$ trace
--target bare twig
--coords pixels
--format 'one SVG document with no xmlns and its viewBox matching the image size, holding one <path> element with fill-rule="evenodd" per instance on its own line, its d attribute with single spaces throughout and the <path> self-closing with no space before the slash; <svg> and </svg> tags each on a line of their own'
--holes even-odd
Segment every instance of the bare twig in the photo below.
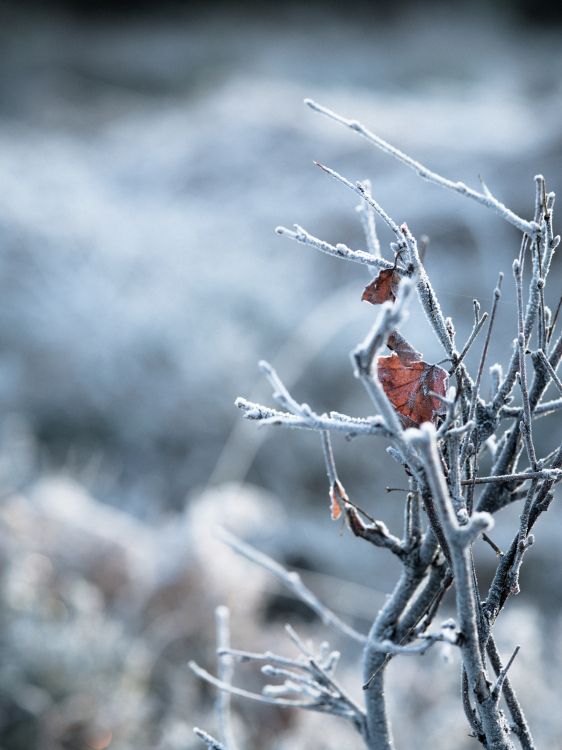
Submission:
<svg viewBox="0 0 562 750">
<path fill-rule="evenodd" d="M 218 662 L 218 676 L 221 681 L 230 685 L 233 677 L 233 660 L 224 652 L 230 648 L 230 614 L 227 606 L 218 606 L 215 612 L 217 638 Z M 217 713 L 219 732 L 222 741 L 228 750 L 236 750 L 237 745 L 235 741 L 231 718 L 230 692 L 221 690 L 217 698 Z"/>
<path fill-rule="evenodd" d="M 287 624 L 286 630 L 289 637 L 301 654 L 296 658 L 283 657 L 269 652 L 261 653 L 229 649 L 222 649 L 218 655 L 234 658 L 241 662 L 262 663 L 261 671 L 264 676 L 283 679 L 283 684 L 269 684 L 264 686 L 262 694 L 251 693 L 252 699 L 275 704 L 284 707 L 293 707 L 296 701 L 301 708 L 332 714 L 351 720 L 361 734 L 365 734 L 365 713 L 334 678 L 333 673 L 339 658 L 339 652 L 331 651 L 325 643 L 319 657 L 306 647 L 293 629 Z M 213 684 L 217 684 L 217 679 L 205 672 L 202 677 Z M 297 695 L 300 700 L 286 699 L 285 695 Z M 195 665 L 191 665 L 199 675 L 204 671 Z M 245 691 L 235 688 L 232 694 L 241 694 Z"/>
<path fill-rule="evenodd" d="M 209 750 L 227 750 L 224 745 L 207 733 L 199 728 L 195 727 L 193 731 L 206 745 Z"/>
<path fill-rule="evenodd" d="M 480 724 L 486 739 L 487 747 L 508 750 L 512 750 L 513 746 L 503 725 L 496 702 L 488 685 L 480 647 L 480 638 L 478 628 L 477 599 L 472 572 L 469 547 L 477 536 L 492 527 L 492 517 L 485 513 L 473 513 L 465 525 L 459 526 L 439 460 L 434 426 L 426 423 L 418 430 L 408 430 L 406 436 L 422 453 L 424 466 L 436 505 L 438 516 L 449 547 L 455 583 L 457 616 L 462 634 L 461 649 L 470 690 L 474 696 Z"/>
<path fill-rule="evenodd" d="M 547 344 L 549 343 L 552 337 L 558 318 L 562 304 L 562 295 L 559 300 L 553 316 L 551 322 L 549 326 L 547 337 Z"/>
<path fill-rule="evenodd" d="M 455 643 L 460 649 L 463 663 L 462 702 L 473 734 L 487 750 L 514 750 L 510 732 L 515 732 L 524 750 L 535 750 L 527 723 L 507 674 L 516 654 L 503 666 L 493 639 L 493 625 L 510 595 L 517 592 L 519 572 L 525 551 L 534 540 L 530 530 L 552 502 L 556 483 L 562 481 L 562 446 L 538 459 L 533 438 L 533 420 L 562 409 L 562 398 L 541 402 L 551 381 L 562 394 L 562 380 L 555 374 L 562 357 L 562 338 L 549 345 L 560 306 L 552 316 L 545 304 L 545 285 L 559 237 L 554 235 L 552 220 L 554 195 L 546 192 L 543 176 L 536 176 L 534 220 L 528 222 L 503 205 L 482 181 L 482 192 L 440 176 L 363 127 L 307 99 L 310 108 L 350 128 L 428 180 L 494 210 L 523 234 L 520 256 L 513 266 L 517 296 L 517 339 L 505 372 L 499 363 L 492 366 L 493 395 L 488 403 L 480 390 L 501 293 L 502 274 L 495 289 L 491 313 L 481 315 L 480 303 L 473 301 L 474 324 L 462 351 L 457 352 L 454 322 L 445 317 L 422 262 L 416 239 L 405 224 L 399 226 L 373 197 L 369 181 L 353 182 L 327 166 L 317 166 L 362 199 L 358 210 L 363 224 L 368 252 L 325 242 L 296 225 L 294 231 L 279 227 L 277 232 L 323 252 L 367 266 L 368 270 L 394 269 L 401 278 L 395 301 L 383 303 L 373 328 L 351 355 L 356 374 L 376 407 L 376 417 L 357 418 L 335 412 L 317 414 L 306 404 L 297 402 L 268 363 L 260 363 L 281 410 L 240 399 L 236 402 L 249 420 L 320 432 L 334 517 L 344 512 L 351 530 L 358 536 L 395 553 L 403 567 L 400 576 L 365 637 L 324 606 L 298 576 L 225 531 L 226 541 L 236 551 L 274 575 L 322 619 L 364 646 L 365 713 L 336 683 L 332 674 L 339 655 L 335 651 L 316 657 L 289 627 L 288 632 L 299 653 L 296 659 L 222 647 L 218 656 L 262 663 L 262 673 L 282 680 L 282 684 L 266 685 L 263 696 L 230 686 L 229 674 L 215 678 L 193 664 L 194 670 L 221 690 L 286 707 L 295 706 L 351 719 L 370 750 L 394 750 L 384 693 L 385 667 L 398 654 L 421 654 L 437 642 Z M 406 304 L 415 285 L 424 312 L 445 353 L 456 381 L 446 394 L 425 393 L 443 405 L 437 427 L 428 423 L 407 431 L 378 378 L 378 358 L 391 333 L 397 336 L 406 315 Z M 333 431 L 349 436 L 376 435 L 388 438 L 387 452 L 406 471 L 408 488 L 387 488 L 405 493 L 403 539 L 397 537 L 349 499 L 338 476 L 331 443 Z M 503 552 L 487 534 L 493 523 L 490 513 L 524 498 L 518 531 L 509 548 Z M 473 545 L 480 536 L 497 554 L 496 570 L 485 602 L 480 599 Z M 445 594 L 454 581 L 458 624 L 429 630 Z M 396 263 L 383 260 L 376 231 L 375 214 L 389 227 L 395 239 L 390 245 Z M 464 359 L 487 321 L 488 327 L 475 378 L 470 375 Z M 528 249 L 533 262 L 525 309 L 523 303 L 523 261 Z M 480 452 L 486 445 L 494 462 L 487 476 L 478 476 Z M 538 342 L 531 356 L 535 373 L 529 374 L 526 357 L 536 322 Z M 521 388 L 522 406 L 511 406 L 512 393 L 518 380 Z M 529 460 L 528 470 L 517 470 L 524 444 Z M 497 677 L 493 686 L 486 673 L 486 653 Z M 496 434 L 501 418 L 514 417 L 513 424 Z M 511 729 L 500 707 L 502 697 L 514 723 Z M 475 501 L 476 486 L 482 487 Z"/>
<path fill-rule="evenodd" d="M 329 243 L 315 237 L 309 233 L 299 225 L 294 225 L 295 231 L 290 230 L 284 227 L 280 226 L 275 229 L 276 233 L 294 240 L 302 244 L 307 245 L 327 254 L 336 257 L 369 266 L 385 269 L 392 268 L 393 264 L 379 257 L 361 250 L 353 250 L 343 244 L 339 244 L 334 246 Z"/>
<path fill-rule="evenodd" d="M 502 668 L 497 676 L 496 682 L 492 688 L 492 697 L 498 704 L 502 693 L 505 681 L 509 670 L 520 649 L 519 644 L 514 650 L 506 665 Z"/>
<path fill-rule="evenodd" d="M 488 317 L 488 313 L 486 311 L 475 323 L 467 341 L 464 346 L 449 373 L 451 376 L 455 373 L 466 356 L 469 350 Z"/>
<path fill-rule="evenodd" d="M 305 103 L 313 110 L 322 114 L 348 127 L 361 135 L 380 149 L 403 163 L 412 169 L 422 178 L 458 193 L 494 210 L 507 221 L 521 231 L 532 236 L 537 232 L 539 228 L 536 223 L 527 221 L 518 216 L 497 199 L 488 193 L 481 193 L 467 186 L 463 183 L 450 180 L 439 175 L 405 154 L 370 131 L 356 120 L 347 119 L 310 99 L 305 99 Z"/>
<path fill-rule="evenodd" d="M 361 182 L 352 183 L 336 171 L 318 162 L 314 162 L 317 166 L 333 178 L 343 184 L 362 198 L 384 221 L 395 235 L 400 243 L 402 240 L 400 229 L 396 223 L 386 212 L 378 202 L 374 200 L 370 194 L 366 190 Z"/>
<path fill-rule="evenodd" d="M 317 431 L 326 431 L 342 433 L 349 437 L 364 436 L 368 435 L 389 436 L 390 434 L 381 417 L 363 418 L 356 418 L 334 412 L 327 414 L 317 414 L 311 410 L 304 414 L 296 414 L 289 412 L 283 412 L 239 397 L 234 404 L 243 412 L 246 419 L 258 422 L 261 425 L 268 425 L 281 426 L 294 429 L 301 429 Z"/>
<path fill-rule="evenodd" d="M 407 551 L 399 538 L 390 533 L 386 525 L 381 521 L 373 520 L 367 524 L 362 521 L 359 514 L 354 506 L 350 503 L 344 501 L 344 505 L 349 525 L 352 531 L 355 535 L 364 539 L 376 546 L 388 549 L 401 559 L 405 557 Z"/>
<path fill-rule="evenodd" d="M 233 695 L 268 704 L 283 708 L 303 708 L 326 713 L 330 713 L 327 707 L 310 700 L 295 700 L 278 697 L 271 697 L 267 695 L 263 695 L 230 685 L 220 680 L 202 668 L 195 661 L 190 661 L 188 665 L 193 672 L 200 678 L 222 691 L 226 691 Z"/>
<path fill-rule="evenodd" d="M 522 396 L 523 408 L 522 417 L 520 421 L 520 429 L 522 433 L 531 465 L 534 471 L 537 469 L 537 461 L 532 432 L 532 420 L 528 389 L 527 385 L 526 362 L 525 357 L 526 341 L 524 327 L 523 301 L 522 286 L 522 266 L 524 247 L 523 247 L 520 260 L 516 259 L 513 264 L 513 270 L 516 282 L 517 294 L 518 320 L 518 334 L 517 343 L 519 355 L 519 377 Z"/>
<path fill-rule="evenodd" d="M 562 394 L 562 382 L 557 375 L 555 371 L 544 352 L 545 351 L 539 350 L 538 355 L 560 393 Z"/>
<path fill-rule="evenodd" d="M 562 471 L 555 469 L 544 469 L 542 470 L 521 472 L 504 475 L 499 475 L 480 477 L 475 477 L 469 480 L 461 480 L 461 484 L 465 485 L 478 484 L 501 483 L 512 482 L 519 483 L 535 479 L 552 479 L 559 482 L 562 478 Z"/>
<path fill-rule="evenodd" d="M 270 557 L 252 547 L 224 529 L 219 529 L 219 536 L 230 548 L 247 559 L 263 568 L 273 575 L 317 614 L 324 624 L 334 627 L 353 640 L 360 643 L 364 644 L 367 637 L 345 623 L 334 613 L 321 603 L 318 599 L 303 583 L 299 574 L 294 571 L 288 571 Z"/>
<path fill-rule="evenodd" d="M 533 411 L 533 416 L 535 417 L 546 416 L 562 408 L 562 398 L 550 401 L 541 403 L 536 406 Z M 504 406 L 501 410 L 499 416 L 505 418 L 520 417 L 522 413 L 522 407 L 514 407 Z"/>
<path fill-rule="evenodd" d="M 364 232 L 368 249 L 370 253 L 376 257 L 381 257 L 381 249 L 376 227 L 375 214 L 371 207 L 362 200 L 356 209 L 360 217 Z M 369 180 L 363 180 L 361 186 L 365 195 L 372 197 L 371 184 Z"/>
<path fill-rule="evenodd" d="M 514 724 L 514 730 L 521 744 L 522 750 L 537 750 L 527 722 L 520 705 L 519 701 L 506 673 L 503 685 L 503 694 Z M 500 657 L 493 637 L 491 634 L 487 643 L 487 653 L 493 668 L 497 676 L 501 674 L 503 669 Z"/>
<path fill-rule="evenodd" d="M 499 302 L 501 295 L 501 287 L 503 279 L 503 273 L 500 273 L 497 284 L 494 290 L 494 300 L 492 310 L 484 344 L 478 368 L 477 375 L 472 392 L 468 421 L 474 421 L 475 419 L 479 396 L 479 392 L 484 366 L 488 351 Z M 468 451 L 472 435 L 472 429 L 465 437 L 459 462 L 462 470 L 468 455 Z"/>
</svg>

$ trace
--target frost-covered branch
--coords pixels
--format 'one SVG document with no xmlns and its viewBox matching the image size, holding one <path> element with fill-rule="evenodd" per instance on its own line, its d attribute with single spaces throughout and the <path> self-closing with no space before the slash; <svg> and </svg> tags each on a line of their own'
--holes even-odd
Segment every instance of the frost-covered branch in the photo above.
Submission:
<svg viewBox="0 0 562 750">
<path fill-rule="evenodd" d="M 212 675 L 192 661 L 189 666 L 197 676 L 224 692 L 282 708 L 300 708 L 316 712 L 338 716 L 351 721 L 361 735 L 366 736 L 365 715 L 363 710 L 349 695 L 336 679 L 333 674 L 339 658 L 339 652 L 330 651 L 327 644 L 323 644 L 320 654 L 316 655 L 309 650 L 291 627 L 287 625 L 286 629 L 289 637 L 300 653 L 298 658 L 283 657 L 269 652 L 261 653 L 228 649 L 221 649 L 218 656 L 232 658 L 247 663 L 262 663 L 261 671 L 264 676 L 282 679 L 282 684 L 266 684 L 261 694 L 233 686 Z M 286 695 L 298 697 L 287 699 Z"/>
<path fill-rule="evenodd" d="M 233 662 L 226 652 L 230 647 L 230 614 L 227 606 L 219 606 L 215 611 L 216 628 L 217 636 L 218 665 L 217 666 L 219 679 L 223 682 L 230 685 L 234 675 Z M 230 693 L 224 690 L 220 690 L 217 699 L 217 716 L 221 739 L 228 750 L 236 750 L 237 746 L 232 726 L 231 716 Z"/>
<path fill-rule="evenodd" d="M 361 182 L 353 183 L 334 170 L 324 165 L 317 163 L 322 170 L 364 199 L 367 205 L 381 217 L 398 239 L 397 250 L 408 249 L 411 270 L 408 275 L 413 275 L 416 280 L 416 286 L 422 307 L 431 325 L 449 357 L 454 360 L 456 354 L 451 337 L 447 329 L 440 305 L 423 266 L 418 252 L 416 241 L 405 223 L 400 228 L 381 206 L 365 189 Z"/>
<path fill-rule="evenodd" d="M 473 513 L 462 526 L 458 523 L 438 454 L 435 430 L 432 424 L 423 424 L 420 430 L 408 430 L 406 436 L 420 451 L 429 484 L 436 503 L 436 509 L 450 553 L 455 586 L 457 616 L 462 637 L 460 646 L 469 687 L 477 708 L 479 723 L 485 736 L 486 746 L 489 750 L 511 750 L 513 746 L 493 692 L 490 688 L 480 647 L 479 616 L 477 605 L 477 592 L 475 588 L 469 547 L 481 533 L 490 529 L 494 522 L 488 513 Z"/>
<path fill-rule="evenodd" d="M 375 651 L 379 651 L 384 654 L 397 655 L 422 655 L 435 644 L 442 643 L 454 645 L 459 645 L 460 639 L 460 635 L 453 620 L 449 620 L 442 624 L 440 630 L 433 632 L 415 632 L 412 638 L 420 641 L 414 644 L 403 645 L 394 642 L 388 639 L 379 642 L 374 641 L 369 645 Z"/>
<path fill-rule="evenodd" d="M 370 131 L 357 120 L 347 119 L 310 99 L 305 99 L 305 104 L 315 111 L 328 117 L 358 133 L 381 150 L 397 159 L 412 169 L 423 179 L 451 190 L 471 199 L 482 205 L 493 209 L 508 222 L 523 232 L 533 236 L 540 229 L 535 221 L 527 221 L 520 217 L 492 195 L 489 191 L 481 193 L 467 186 L 462 182 L 450 180 L 432 171 Z"/>
<path fill-rule="evenodd" d="M 380 417 L 357 418 L 335 412 L 319 415 L 311 411 L 306 414 L 295 415 L 289 412 L 284 412 L 241 398 L 236 399 L 235 405 L 244 412 L 244 418 L 257 422 L 261 425 L 274 425 L 297 429 L 304 429 L 316 431 L 325 431 L 342 433 L 349 437 L 372 435 L 389 437 L 389 432 Z"/>
<path fill-rule="evenodd" d="M 555 485 L 562 480 L 562 446 L 553 446 L 540 458 L 533 436 L 534 420 L 562 409 L 562 398 L 542 401 L 551 382 L 562 395 L 562 381 L 556 373 L 562 357 L 562 336 L 552 339 L 560 306 L 552 313 L 546 304 L 545 287 L 559 239 L 553 228 L 554 195 L 547 193 L 543 176 L 536 176 L 534 220 L 526 221 L 500 202 L 483 183 L 482 192 L 440 176 L 363 127 L 307 99 L 309 107 L 354 130 L 428 180 L 490 208 L 523 233 L 521 248 L 513 267 L 517 297 L 516 338 L 505 369 L 498 362 L 490 365 L 493 393 L 487 400 L 480 391 L 499 304 L 502 274 L 496 286 L 491 313 L 480 314 L 480 304 L 474 300 L 474 323 L 465 345 L 457 352 L 454 321 L 444 316 L 415 239 L 406 224 L 398 225 L 374 198 L 368 181 L 353 182 L 327 166 L 318 166 L 361 199 L 359 212 L 368 252 L 325 242 L 296 225 L 294 231 L 279 227 L 278 233 L 332 256 L 356 262 L 378 272 L 365 299 L 381 308 L 368 334 L 352 353 L 354 372 L 375 406 L 376 416 L 357 418 L 335 411 L 319 414 L 294 398 L 270 364 L 260 364 L 280 408 L 272 408 L 242 399 L 235 401 L 248 420 L 319 432 L 326 467 L 333 520 L 343 516 L 354 535 L 392 552 L 402 568 L 393 589 L 373 619 L 367 636 L 357 631 L 332 612 L 305 586 L 299 576 L 225 531 L 222 538 L 236 551 L 269 572 L 328 624 L 363 646 L 364 711 L 334 679 L 333 671 L 339 655 L 322 648 L 319 655 L 313 655 L 290 628 L 288 632 L 300 655 L 296 658 L 220 647 L 218 678 L 194 664 L 193 671 L 223 692 L 287 708 L 303 708 L 352 720 L 369 750 L 395 750 L 385 697 L 385 670 L 391 658 L 420 655 L 439 642 L 458 646 L 463 663 L 461 687 L 462 703 L 472 733 L 486 750 L 513 750 L 512 732 L 524 750 L 536 750 L 532 736 L 508 672 L 518 649 L 504 665 L 495 644 L 493 628 L 502 609 L 519 588 L 519 571 L 533 539 L 532 529 L 553 501 Z M 404 524 L 401 538 L 350 499 L 339 477 L 330 434 L 341 433 L 348 437 L 375 435 L 388 439 L 387 453 L 405 471 L 404 504 Z M 415 288 L 427 318 L 450 363 L 448 375 L 455 378 L 455 387 L 447 387 L 447 374 L 440 366 L 423 362 L 420 354 L 400 333 L 410 295 Z M 260 664 L 264 675 L 281 680 L 280 684 L 266 686 L 262 695 L 233 686 L 221 658 Z M 503 552 L 487 534 L 493 523 L 492 513 L 520 499 L 524 502 L 512 542 Z M 482 538 L 497 554 L 495 573 L 485 600 L 481 599 L 475 560 Z M 456 623 L 447 622 L 437 629 L 432 625 L 451 584 L 455 587 Z M 380 217 L 393 233 L 394 264 L 382 258 L 374 216 Z M 469 373 L 465 357 L 487 322 L 486 334 L 476 373 Z M 208 747 L 232 750 L 223 730 L 220 742 L 207 738 Z M 524 295 L 523 258 L 533 262 L 528 287 Z M 482 476 L 480 464 L 484 450 L 490 453 L 492 467 Z M 522 405 L 512 406 L 513 393 L 519 383 Z M 387 343 L 393 355 L 382 354 Z M 487 673 L 491 666 L 495 681 Z"/>
<path fill-rule="evenodd" d="M 219 536 L 230 548 L 247 559 L 261 567 L 273 575 L 299 599 L 303 601 L 311 610 L 315 612 L 324 624 L 335 628 L 356 642 L 364 643 L 366 639 L 364 635 L 342 621 L 339 617 L 323 604 L 319 600 L 304 584 L 297 572 L 287 570 L 277 562 L 271 558 L 224 529 L 219 529 Z"/>
<path fill-rule="evenodd" d="M 314 248 L 329 255 L 372 267 L 387 269 L 392 268 L 391 263 L 371 253 L 359 250 L 353 250 L 344 244 L 340 243 L 334 246 L 327 242 L 319 239 L 309 233 L 300 226 L 295 224 L 294 231 L 286 228 L 282 226 L 278 226 L 275 231 L 278 235 L 285 236 L 300 243 Z"/>
<path fill-rule="evenodd" d="M 196 726 L 193 730 L 196 735 L 203 741 L 209 750 L 227 750 L 227 748 L 217 740 L 207 733 Z"/>
<path fill-rule="evenodd" d="M 562 395 L 562 382 L 557 375 L 549 360 L 543 351 L 539 349 L 538 354 L 540 359 L 550 376 L 550 377 L 558 390 Z M 536 414 L 539 407 L 535 410 L 535 414 Z"/>
<path fill-rule="evenodd" d="M 560 398 L 538 404 L 535 408 L 533 414 L 534 418 L 547 416 L 561 409 L 562 409 L 562 398 Z M 520 417 L 522 413 L 522 407 L 512 407 L 506 406 L 501 409 L 499 416 L 501 418 L 505 418 Z"/>
<path fill-rule="evenodd" d="M 314 162 L 317 166 L 330 176 L 361 197 L 367 204 L 374 211 L 381 217 L 395 235 L 400 244 L 403 245 L 403 240 L 399 226 L 395 222 L 382 207 L 367 191 L 361 182 L 353 183 L 333 169 L 326 166 L 318 162 Z"/>
<path fill-rule="evenodd" d="M 377 257 L 381 257 L 381 249 L 376 227 L 375 214 L 374 210 L 362 200 L 356 209 L 360 217 L 364 232 L 367 246 L 370 253 Z M 364 180 L 361 184 L 364 196 L 372 197 L 371 184 L 369 180 Z"/>
</svg>

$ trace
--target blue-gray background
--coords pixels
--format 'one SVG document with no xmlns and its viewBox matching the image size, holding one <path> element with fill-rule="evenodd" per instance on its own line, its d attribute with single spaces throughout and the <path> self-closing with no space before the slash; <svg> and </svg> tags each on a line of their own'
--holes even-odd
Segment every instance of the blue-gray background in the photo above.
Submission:
<svg viewBox="0 0 562 750">
<path fill-rule="evenodd" d="M 474 296 L 488 309 L 498 271 L 507 272 L 492 356 L 506 361 L 516 329 L 510 263 L 519 246 L 518 233 L 491 213 L 425 182 L 344 129 L 309 112 L 301 102 L 306 95 L 359 120 L 436 170 L 477 186 L 479 174 L 502 200 L 526 217 L 533 211 L 535 173 L 543 172 L 549 189 L 559 189 L 562 161 L 560 31 L 555 19 L 521 4 L 430 6 L 371 4 L 250 5 L 126 4 L 2 2 L 0 8 L 0 360 L 2 629 L 0 679 L 0 746 L 4 748 L 196 748 L 189 729 L 194 721 L 211 726 L 209 694 L 195 684 L 185 664 L 193 654 L 212 666 L 212 609 L 221 600 L 231 604 L 238 646 L 279 644 L 283 620 L 294 617 L 317 638 L 319 633 L 294 603 L 247 565 L 230 557 L 212 538 L 213 527 L 223 522 L 307 573 L 311 586 L 362 627 L 389 590 L 397 569 L 330 523 L 320 447 L 314 435 L 260 429 L 242 422 L 232 404 L 239 393 L 266 402 L 271 396 L 258 377 L 257 359 L 271 359 L 300 401 L 357 415 L 368 413 L 369 404 L 352 376 L 348 353 L 371 324 L 375 311 L 360 300 L 365 272 L 274 235 L 275 225 L 298 223 L 333 243 L 364 246 L 353 198 L 311 164 L 317 158 L 354 179 L 371 178 L 375 196 L 395 219 L 431 239 L 426 262 L 446 313 L 455 319 L 459 342 L 470 332 Z M 555 508 L 528 557 L 527 592 L 506 616 L 505 649 L 515 638 L 525 643 L 517 673 L 544 747 L 562 744 L 562 725 L 551 709 L 559 703 L 559 515 Z M 410 717 L 398 727 L 401 746 L 410 747 L 423 728 L 424 747 L 470 747 L 455 696 L 456 668 L 427 660 L 397 665 L 394 692 Z M 404 482 L 379 443 L 335 441 L 340 474 L 356 501 L 399 529 L 402 498 L 384 493 L 385 486 Z M 359 747 L 335 722 L 333 736 L 319 737 L 315 721 L 236 707 L 245 747 Z M 441 355 L 415 305 L 405 332 L 429 360 Z M 550 416 L 537 437 L 543 454 L 560 442 L 560 420 Z M 497 541 L 505 544 L 514 530 L 516 513 L 499 518 Z M 554 307 L 560 294 L 560 266 L 555 260 L 547 303 Z M 357 689 L 356 653 L 348 656 L 349 681 Z M 493 562 L 490 550 L 481 549 L 484 581 Z M 385 247 L 392 238 L 380 227 Z"/>
</svg>

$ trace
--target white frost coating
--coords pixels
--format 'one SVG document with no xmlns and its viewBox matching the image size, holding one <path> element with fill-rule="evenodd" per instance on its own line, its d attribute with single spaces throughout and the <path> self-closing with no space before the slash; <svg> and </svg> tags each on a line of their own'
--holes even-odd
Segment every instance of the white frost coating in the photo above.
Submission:
<svg viewBox="0 0 562 750">
<path fill-rule="evenodd" d="M 247 418 L 261 423 L 316 430 L 321 437 L 334 519 L 343 514 L 353 535 L 394 554 L 403 566 L 396 585 L 374 618 L 367 637 L 353 631 L 318 600 L 297 576 L 239 540 L 227 542 L 246 557 L 271 572 L 328 624 L 364 643 L 363 668 L 365 710 L 352 702 L 332 680 L 336 658 L 319 663 L 292 631 L 288 633 L 302 656 L 293 662 L 277 655 L 227 650 L 243 660 L 266 663 L 261 673 L 284 680 L 283 684 L 266 686 L 262 696 L 235 688 L 193 665 L 194 671 L 220 690 L 285 707 L 297 707 L 326 712 L 352 721 L 369 750 L 395 750 L 384 694 L 385 668 L 391 658 L 424 653 L 432 644 L 442 642 L 459 647 L 462 659 L 462 702 L 471 731 L 488 750 L 515 750 L 511 734 L 515 733 L 523 750 L 536 750 L 525 716 L 507 675 L 518 648 L 504 664 L 494 641 L 493 626 L 508 598 L 519 589 L 518 574 L 526 551 L 534 541 L 533 526 L 552 501 L 555 485 L 562 480 L 562 447 L 556 447 L 539 460 L 533 441 L 532 420 L 562 407 L 562 399 L 540 402 L 550 382 L 562 390 L 556 371 L 562 357 L 562 336 L 552 343 L 551 316 L 544 303 L 544 287 L 557 240 L 552 229 L 553 196 L 546 193 L 542 176 L 536 178 L 535 219 L 527 223 L 500 203 L 484 184 L 482 193 L 442 178 L 361 127 L 309 101 L 311 107 L 357 131 L 428 179 L 492 208 L 525 233 L 519 259 L 514 264 L 517 298 L 516 346 L 505 375 L 498 363 L 491 366 L 495 389 L 489 402 L 479 392 L 500 294 L 501 273 L 489 316 L 475 300 L 473 329 L 459 355 L 456 350 L 454 321 L 445 318 L 419 254 L 416 240 L 404 223 L 400 228 L 371 195 L 368 183 L 353 183 L 328 167 L 321 168 L 364 200 L 361 214 L 369 252 L 355 251 L 344 245 L 330 245 L 296 226 L 294 231 L 278 228 L 278 232 L 328 254 L 379 269 L 394 267 L 378 256 L 380 249 L 371 220 L 375 211 L 398 238 L 390 247 L 399 256 L 401 280 L 394 302 L 384 301 L 372 329 L 351 355 L 355 370 L 377 410 L 376 417 L 356 418 L 334 411 L 317 415 L 308 404 L 297 402 L 268 362 L 259 364 L 284 412 L 239 398 L 236 403 Z M 450 375 L 456 380 L 445 396 L 433 394 L 444 406 L 441 425 L 426 424 L 404 431 L 398 411 L 387 397 L 378 378 L 377 361 L 391 333 L 396 332 L 406 318 L 406 304 L 415 287 L 430 324 L 451 362 Z M 353 435 L 383 435 L 388 441 L 387 451 L 406 472 L 405 487 L 389 488 L 405 499 L 403 536 L 397 536 L 349 498 L 339 477 L 331 441 L 333 431 Z M 494 512 L 525 497 L 517 531 L 508 550 L 502 551 L 488 534 L 494 527 Z M 480 598 L 473 559 L 483 541 L 490 545 L 498 557 L 497 568 L 485 599 Z M 456 620 L 435 631 L 428 629 L 448 588 L 455 582 Z M 469 375 L 464 358 L 487 321 L 488 327 L 475 378 Z M 533 267 L 524 310 L 522 260 L 530 252 Z M 479 474 L 480 453 L 489 448 L 494 463 L 487 476 Z M 536 328 L 539 345 L 533 353 L 533 380 L 526 362 L 527 348 Z M 507 405 L 516 382 L 521 385 L 522 408 Z M 518 468 L 523 443 L 527 449 L 529 467 Z M 505 429 L 501 428 L 500 416 L 516 420 Z M 504 717 L 504 701 L 512 723 Z"/>
<path fill-rule="evenodd" d="M 407 155 L 367 129 L 359 121 L 347 119 L 310 99 L 305 99 L 305 104 L 313 110 L 330 118 L 348 127 L 361 135 L 380 149 L 397 159 L 415 171 L 418 175 L 424 179 L 452 190 L 462 195 L 472 199 L 484 206 L 492 208 L 507 221 L 524 233 L 534 236 L 539 230 L 539 226 L 536 221 L 531 222 L 524 220 L 491 195 L 480 193 L 461 182 L 450 180 L 439 175 Z"/>
</svg>

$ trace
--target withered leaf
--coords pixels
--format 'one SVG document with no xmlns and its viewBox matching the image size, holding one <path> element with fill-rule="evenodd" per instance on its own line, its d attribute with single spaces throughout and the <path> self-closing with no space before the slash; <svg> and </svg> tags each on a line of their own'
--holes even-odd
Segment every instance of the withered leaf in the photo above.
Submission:
<svg viewBox="0 0 562 750">
<path fill-rule="evenodd" d="M 387 301 L 395 301 L 400 281 L 400 276 L 394 268 L 381 270 L 371 283 L 363 290 L 362 300 L 374 304 L 381 304 Z"/>
<path fill-rule="evenodd" d="M 387 344 L 394 354 L 379 357 L 377 363 L 378 377 L 387 396 L 400 416 L 402 423 L 405 427 L 418 426 L 424 422 L 433 422 L 439 414 L 443 413 L 443 403 L 433 393 L 445 396 L 448 385 L 448 373 L 437 365 L 432 365 L 423 361 L 420 354 L 401 336 L 395 332 L 389 338 Z"/>
<path fill-rule="evenodd" d="M 346 507 L 349 501 L 346 491 L 340 481 L 336 479 L 334 483 L 330 488 L 331 512 L 331 516 L 332 520 L 338 520 L 342 513 L 342 504 Z"/>
</svg>

